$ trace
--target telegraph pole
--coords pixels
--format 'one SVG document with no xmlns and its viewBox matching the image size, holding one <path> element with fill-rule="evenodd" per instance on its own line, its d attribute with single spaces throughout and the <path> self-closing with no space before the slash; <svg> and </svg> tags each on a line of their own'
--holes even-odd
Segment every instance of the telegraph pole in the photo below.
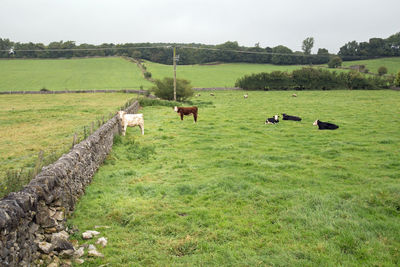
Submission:
<svg viewBox="0 0 400 267">
<path fill-rule="evenodd" d="M 177 61 L 176 54 L 176 48 L 174 45 L 173 52 L 173 59 L 174 75 L 174 101 L 176 101 L 176 59 Z"/>
</svg>

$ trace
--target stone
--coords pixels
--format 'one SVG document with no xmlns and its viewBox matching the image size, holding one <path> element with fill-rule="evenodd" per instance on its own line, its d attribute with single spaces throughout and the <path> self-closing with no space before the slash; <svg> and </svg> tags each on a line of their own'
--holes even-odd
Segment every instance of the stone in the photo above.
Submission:
<svg viewBox="0 0 400 267">
<path fill-rule="evenodd" d="M 46 228 L 45 231 L 45 233 L 52 234 L 52 233 L 56 233 L 57 232 L 57 228 L 55 227 L 49 227 L 51 228 Z"/>
<path fill-rule="evenodd" d="M 96 243 L 96 244 L 100 244 L 103 248 L 107 245 L 107 239 L 104 237 L 102 237 L 98 239 Z"/>
<path fill-rule="evenodd" d="M 93 257 L 99 257 L 103 258 L 104 256 L 103 254 L 99 252 L 95 249 L 96 250 L 89 250 L 88 252 L 88 256 Z"/>
<path fill-rule="evenodd" d="M 41 251 L 42 251 L 47 254 L 49 254 L 53 249 L 53 245 L 51 243 L 45 242 L 40 242 L 38 245 Z"/>
<path fill-rule="evenodd" d="M 57 239 L 56 238 L 55 243 L 52 243 L 54 250 L 59 252 L 65 250 L 72 250 L 74 251 L 73 245 L 67 240 L 61 239 Z"/>
<path fill-rule="evenodd" d="M 94 238 L 92 237 L 98 235 L 101 233 L 97 231 L 93 231 L 89 230 L 83 233 L 82 234 L 82 238 L 87 240 L 88 239 Z"/>
<path fill-rule="evenodd" d="M 84 254 L 84 247 L 79 247 L 79 249 L 75 250 L 74 256 L 75 258 L 79 258 L 83 256 Z"/>
<path fill-rule="evenodd" d="M 59 267 L 60 265 L 60 259 L 57 257 L 53 257 L 53 261 L 46 267 Z"/>
<path fill-rule="evenodd" d="M 64 219 L 64 212 L 62 211 L 57 211 L 53 217 L 55 219 L 59 221 L 65 220 Z"/>
<path fill-rule="evenodd" d="M 83 264 L 84 262 L 84 260 L 82 259 L 78 259 L 80 258 L 74 260 L 74 262 L 78 264 Z"/>
<path fill-rule="evenodd" d="M 62 258 L 72 258 L 74 255 L 75 251 L 72 249 L 66 249 L 68 250 L 64 250 L 59 253 L 59 256 Z"/>
<path fill-rule="evenodd" d="M 51 237 L 51 241 L 52 243 L 56 242 L 56 240 L 60 239 L 64 240 L 68 240 L 69 236 L 69 234 L 65 231 L 60 231 L 62 232 L 53 233 Z"/>
</svg>

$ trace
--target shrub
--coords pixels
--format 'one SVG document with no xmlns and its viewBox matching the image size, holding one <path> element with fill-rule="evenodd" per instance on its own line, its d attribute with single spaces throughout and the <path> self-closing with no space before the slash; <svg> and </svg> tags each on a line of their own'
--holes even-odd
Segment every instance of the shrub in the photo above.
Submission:
<svg viewBox="0 0 400 267">
<path fill-rule="evenodd" d="M 331 58 L 328 63 L 328 67 L 331 68 L 336 68 L 342 65 L 342 59 L 340 57 L 336 56 L 335 56 Z"/>
<path fill-rule="evenodd" d="M 152 89 L 152 90 L 156 96 L 162 99 L 171 100 L 175 99 L 174 98 L 174 93 L 173 78 L 171 78 L 167 77 L 162 80 L 155 80 L 156 87 L 155 85 Z M 178 101 L 184 101 L 189 98 L 193 96 L 194 92 L 190 83 L 188 80 L 181 79 L 177 79 L 176 82 L 176 97 Z"/>
<path fill-rule="evenodd" d="M 286 90 L 292 87 L 293 83 L 291 78 L 289 74 L 285 72 L 277 71 L 269 73 L 261 73 L 249 75 L 245 75 L 244 77 L 238 79 L 235 84 L 236 87 L 239 87 L 245 90 Z"/>
<path fill-rule="evenodd" d="M 152 77 L 152 76 L 151 72 L 146 71 L 145 73 L 144 71 L 144 77 L 147 79 Z"/>
<path fill-rule="evenodd" d="M 398 87 L 400 87 L 400 70 L 397 74 L 396 79 L 395 77 L 394 85 Z"/>
<path fill-rule="evenodd" d="M 380 68 L 379 66 L 378 72 L 379 76 L 383 76 L 383 75 L 387 74 L 388 71 L 386 67 L 385 66 L 381 66 Z"/>
<path fill-rule="evenodd" d="M 294 70 L 292 73 L 293 82 L 295 85 L 296 89 L 302 90 L 306 89 L 317 90 L 329 90 L 337 88 L 342 87 L 344 83 L 342 83 L 335 72 L 331 72 L 326 70 L 311 68 L 303 68 L 299 70 Z"/>
</svg>

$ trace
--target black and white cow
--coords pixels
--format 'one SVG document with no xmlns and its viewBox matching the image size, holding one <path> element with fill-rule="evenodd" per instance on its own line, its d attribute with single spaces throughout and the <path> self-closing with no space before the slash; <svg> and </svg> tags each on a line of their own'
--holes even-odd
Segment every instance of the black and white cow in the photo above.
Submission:
<svg viewBox="0 0 400 267">
<path fill-rule="evenodd" d="M 314 126 L 318 126 L 319 130 L 326 130 L 324 129 L 330 130 L 334 130 L 338 128 L 339 128 L 339 126 L 332 123 L 325 122 L 319 121 L 321 120 L 316 120 L 313 124 Z"/>
<path fill-rule="evenodd" d="M 284 113 L 282 114 L 283 118 L 281 119 L 286 120 L 301 121 L 302 119 L 300 117 L 288 115 Z"/>
<path fill-rule="evenodd" d="M 277 115 L 273 115 L 275 116 L 271 118 L 267 118 L 267 121 L 266 119 L 265 124 L 275 124 L 279 122 L 279 116 Z"/>
</svg>

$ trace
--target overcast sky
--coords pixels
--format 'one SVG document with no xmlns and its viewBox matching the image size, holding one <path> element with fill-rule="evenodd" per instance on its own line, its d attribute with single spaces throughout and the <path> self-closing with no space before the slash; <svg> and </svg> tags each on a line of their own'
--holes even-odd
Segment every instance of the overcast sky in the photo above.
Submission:
<svg viewBox="0 0 400 267">
<path fill-rule="evenodd" d="M 295 51 L 301 51 L 302 41 L 308 37 L 315 37 L 313 53 L 316 53 L 318 48 L 325 48 L 336 54 L 340 47 L 350 41 L 367 41 L 373 37 L 386 38 L 395 33 L 400 32 L 400 0 L 246 0 L 242 1 L 224 0 L 0 0 L 0 38 L 7 38 L 16 42 L 40 42 L 46 44 L 53 41 L 74 41 L 78 44 L 83 43 L 97 44 L 106 43 L 172 42 L 183 43 L 221 44 L 227 41 L 236 41 L 242 46 L 254 46 L 257 42 L 262 47 L 284 45 Z"/>
</svg>

